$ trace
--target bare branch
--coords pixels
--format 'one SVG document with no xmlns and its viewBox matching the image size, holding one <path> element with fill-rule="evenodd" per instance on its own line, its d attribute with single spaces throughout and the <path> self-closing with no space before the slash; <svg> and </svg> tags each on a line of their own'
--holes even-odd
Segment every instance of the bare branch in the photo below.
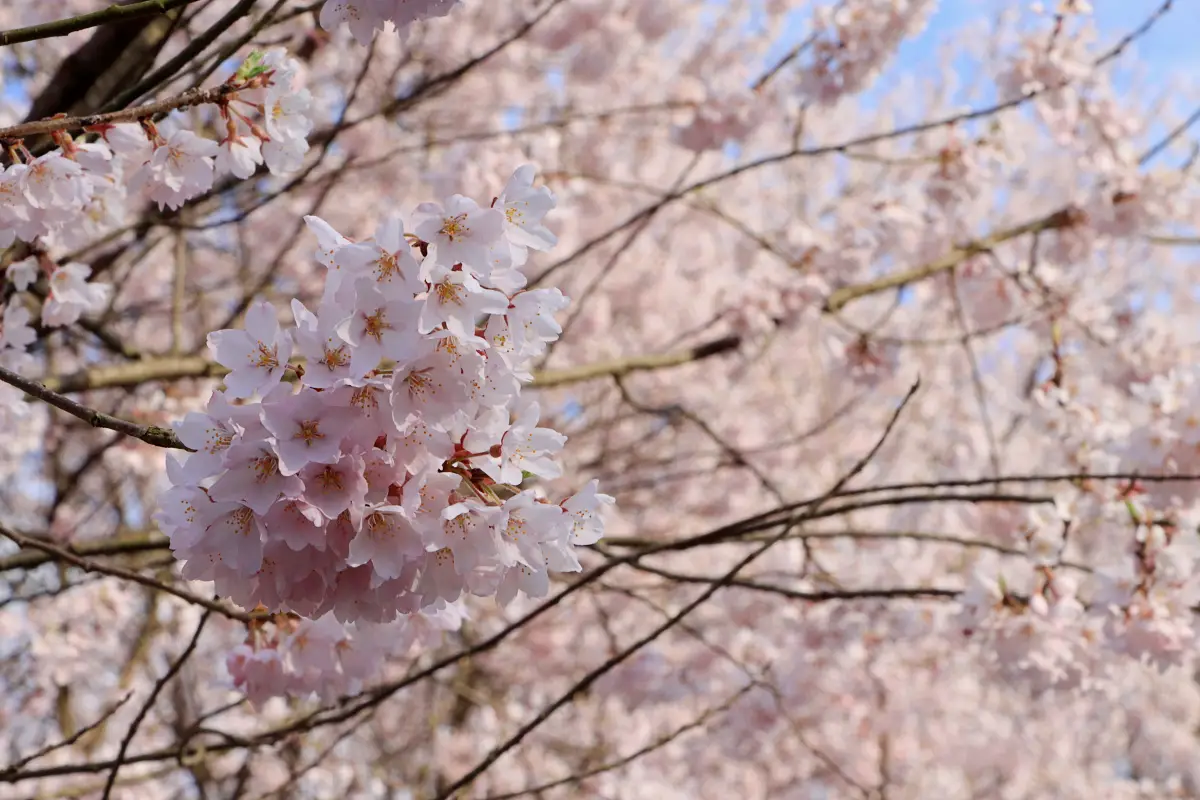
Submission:
<svg viewBox="0 0 1200 800">
<path fill-rule="evenodd" d="M 98 718 L 91 723 L 81 728 L 65 739 L 48 745 L 0 770 L 0 775 L 15 773 L 28 764 L 53 752 L 72 745 L 91 731 L 99 727 L 130 699 L 132 692 L 128 692 L 118 701 L 101 714 Z"/>
<path fill-rule="evenodd" d="M 23 548 L 30 548 L 44 552 L 55 560 L 85 570 L 127 580 L 165 592 L 188 602 L 218 613 L 226 617 L 245 623 L 262 616 L 248 613 L 227 606 L 130 570 L 106 565 L 83 558 L 51 543 L 21 534 L 0 524 L 0 536 L 4 536 Z"/>
<path fill-rule="evenodd" d="M 172 9 L 194 3 L 198 0 L 144 0 L 126 5 L 113 5 L 101 10 L 68 18 L 0 32 L 0 47 L 47 38 L 59 37 L 112 22 L 123 21 L 167 12 Z"/>
<path fill-rule="evenodd" d="M 103 789 L 102 800 L 108 800 L 129 746 L 142 722 L 153 706 L 160 692 L 171 679 L 177 674 L 194 651 L 205 626 L 212 612 L 212 608 L 207 608 L 201 618 L 189 643 L 178 657 L 172 662 L 167 671 L 155 684 L 147 699 L 130 725 L 121 743 L 114 764 Z"/>
<path fill-rule="evenodd" d="M 22 390 L 27 394 L 43 401 L 84 421 L 95 428 L 112 430 L 158 447 L 191 451 L 172 430 L 158 426 L 144 425 L 120 419 L 87 407 L 51 390 L 42 384 L 25 378 L 3 367 L 0 367 L 0 380 Z"/>
<path fill-rule="evenodd" d="M 62 549 L 70 554 L 83 557 L 124 554 L 166 549 L 170 546 L 169 540 L 160 534 L 140 534 L 140 535 L 63 545 Z M 0 573 L 16 569 L 31 569 L 54 560 L 54 556 L 43 551 L 24 550 L 6 558 L 0 558 Z"/>
<path fill-rule="evenodd" d="M 823 310 L 828 313 L 835 313 L 854 300 L 924 280 L 952 269 L 973 256 L 988 252 L 1003 243 L 1026 234 L 1065 227 L 1072 217 L 1066 209 L 1061 209 L 1049 215 L 1018 226 L 1000 231 L 983 238 L 955 247 L 943 256 L 929 263 L 904 271 L 889 274 L 875 280 L 838 289 L 829 295 L 824 304 Z"/>
</svg>

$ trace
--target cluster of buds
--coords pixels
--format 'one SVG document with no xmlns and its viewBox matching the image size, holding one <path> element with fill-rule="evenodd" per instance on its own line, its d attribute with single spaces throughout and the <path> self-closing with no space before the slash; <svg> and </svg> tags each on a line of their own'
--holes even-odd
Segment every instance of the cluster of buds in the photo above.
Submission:
<svg viewBox="0 0 1200 800">
<path fill-rule="evenodd" d="M 263 163 L 273 174 L 287 174 L 298 169 L 308 148 L 310 94 L 298 85 L 300 64 L 279 47 L 263 53 L 253 52 L 229 80 L 214 88 L 188 92 L 154 107 L 216 106 L 224 123 L 225 137 L 218 142 L 198 135 L 171 116 L 157 122 L 149 115 L 132 118 L 132 112 L 119 112 L 83 128 L 85 136 L 75 137 L 62 128 L 51 131 L 56 147 L 36 157 L 19 138 L 7 141 L 7 153 L 11 164 L 0 172 L 0 248 L 18 239 L 30 243 L 40 240 L 40 246 L 78 248 L 124 223 L 129 206 L 145 198 L 171 210 L 211 189 L 216 175 L 229 173 L 247 179 Z"/>
</svg>

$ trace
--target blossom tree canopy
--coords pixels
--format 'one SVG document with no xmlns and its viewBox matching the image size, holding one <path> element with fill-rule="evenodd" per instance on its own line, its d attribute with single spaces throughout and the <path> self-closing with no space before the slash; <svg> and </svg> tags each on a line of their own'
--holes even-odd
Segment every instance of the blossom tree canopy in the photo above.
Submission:
<svg viewBox="0 0 1200 800">
<path fill-rule="evenodd" d="M 1200 798 L 1200 289 L 1196 277 L 1200 96 L 1188 60 L 1200 13 L 1196 0 L 1012 3 L 1005 0 L 122 0 L 50 0 L 0 5 L 0 800 L 7 798 L 756 798 Z"/>
</svg>

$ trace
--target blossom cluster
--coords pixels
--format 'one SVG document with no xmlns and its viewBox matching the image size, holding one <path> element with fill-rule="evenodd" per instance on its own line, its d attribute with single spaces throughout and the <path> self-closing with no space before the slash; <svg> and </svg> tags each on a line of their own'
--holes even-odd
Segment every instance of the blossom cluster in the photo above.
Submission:
<svg viewBox="0 0 1200 800">
<path fill-rule="evenodd" d="M 389 623 L 361 622 L 342 625 L 331 612 L 316 619 L 276 617 L 273 631 L 261 626 L 252 626 L 245 641 L 228 652 L 225 666 L 235 686 L 243 691 L 251 702 L 260 706 L 272 697 L 287 695 L 301 697 L 315 694 L 324 702 L 359 691 L 373 677 L 381 661 L 402 655 L 418 642 L 434 646 L 442 632 L 457 630 L 466 615 L 460 602 L 438 606 L 400 617 Z"/>
<path fill-rule="evenodd" d="M 1031 574 L 1011 576 L 976 573 L 960 600 L 961 631 L 985 647 L 994 666 L 1003 676 L 1027 682 L 1038 689 L 1096 686 L 1103 681 L 1116 656 L 1148 663 L 1161 670 L 1182 664 L 1199 646 L 1191 610 L 1200 599 L 1200 542 L 1195 508 L 1158 514 L 1135 485 L 1106 496 L 1058 496 L 1052 511 L 1031 511 L 1021 533 L 1032 569 Z M 1090 532 L 1111 527 L 1129 543 L 1119 559 L 1106 561 L 1082 582 L 1069 573 L 1076 567 L 1063 559 L 1070 532 L 1076 525 Z"/>
<path fill-rule="evenodd" d="M 1188 663 L 1200 646 L 1192 613 L 1200 599 L 1200 497 L 1191 482 L 1153 484 L 1132 480 L 1118 486 L 1096 483 L 1058 495 L 1053 512 L 1032 511 L 1022 531 L 1032 571 L 1025 575 L 978 574 L 962 598 L 961 628 L 986 647 L 995 666 L 1006 676 L 1032 682 L 1035 686 L 1065 688 L 1098 684 L 1120 656 L 1163 669 Z M 1176 368 L 1143 380 L 1126 382 L 1121 415 L 1109 415 L 1113 393 L 1089 383 L 1086 375 L 1069 373 L 1034 389 L 1048 431 L 1059 437 L 1077 469 L 1081 471 L 1189 475 L 1200 471 L 1200 426 L 1194 407 L 1200 400 L 1200 381 L 1195 368 Z M 1091 553 L 1096 568 L 1077 581 L 1071 573 L 1079 568 L 1066 558 L 1069 538 L 1126 543 L 1118 553 Z"/>
<path fill-rule="evenodd" d="M 216 175 L 230 173 L 239 178 L 249 178 L 263 163 L 275 175 L 297 170 L 308 147 L 310 94 L 299 83 L 300 64 L 279 47 L 262 54 L 252 53 L 222 89 L 216 104 L 224 135 L 218 142 L 202 137 L 170 117 L 158 123 L 148 117 L 135 122 L 102 123 L 83 128 L 87 136 L 74 137 L 63 130 L 52 133 L 56 147 L 35 157 L 19 139 L 8 147 L 13 163 L 0 173 L 0 247 L 7 247 L 15 240 L 77 248 L 122 223 L 130 206 L 142 197 L 171 210 L 211 189 Z"/>
<path fill-rule="evenodd" d="M 819 7 L 814 15 L 810 61 L 800 74 L 801 90 L 816 102 L 830 105 L 845 96 L 857 93 L 866 88 L 896 51 L 902 41 L 920 30 L 924 25 L 934 5 L 930 0 L 854 0 L 848 2 Z"/>
<path fill-rule="evenodd" d="M 364 632 L 418 613 L 442 613 L 465 593 L 511 601 L 519 592 L 533 598 L 547 595 L 550 573 L 581 570 L 573 547 L 595 543 L 603 535 L 599 510 L 613 499 L 598 492 L 595 480 L 557 504 L 525 481 L 561 476 L 555 457 L 566 437 L 539 424 L 539 405 L 519 392 L 531 364 L 562 331 L 553 317 L 568 301 L 557 289 L 527 289 L 521 269 L 531 249 L 547 250 L 557 241 L 542 221 L 555 202 L 548 189 L 533 187 L 534 168 L 519 167 L 489 208 L 461 195 L 416 206 L 409 234 L 398 217 L 383 220 L 370 240 L 351 242 L 318 217 L 307 217 L 327 273 L 322 300 L 314 312 L 293 299 L 294 328 L 281 327 L 272 304 L 258 300 L 246 311 L 245 329 L 211 332 L 208 347 L 229 373 L 203 413 L 193 412 L 175 426 L 181 440 L 196 452 L 167 464 L 172 484 L 157 517 L 188 579 L 214 581 L 219 592 L 244 606 L 355 625 L 360 648 Z M 277 650 L 280 639 L 251 638 Z"/>
<path fill-rule="evenodd" d="M 397 32 L 403 32 L 410 24 L 423 19 L 447 16 L 458 4 L 460 0 L 326 0 L 320 12 L 319 19 L 322 28 L 331 32 L 343 24 L 347 24 L 354 38 L 363 46 L 370 44 L 376 30 L 383 30 L 386 23 L 392 23 Z"/>
</svg>

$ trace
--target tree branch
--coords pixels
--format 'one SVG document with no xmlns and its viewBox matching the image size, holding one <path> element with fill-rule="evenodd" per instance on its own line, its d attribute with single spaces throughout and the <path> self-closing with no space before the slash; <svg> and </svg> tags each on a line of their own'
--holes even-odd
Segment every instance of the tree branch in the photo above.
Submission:
<svg viewBox="0 0 1200 800">
<path fill-rule="evenodd" d="M 143 535 L 107 539 L 63 545 L 62 549 L 71 554 L 83 557 L 129 554 L 150 551 L 168 549 L 170 545 L 169 539 L 159 534 L 147 534 Z M 23 550 L 5 558 L 0 558 L 0 573 L 18 569 L 31 569 L 54 560 L 54 556 L 43 551 L 31 550 Z"/>
<path fill-rule="evenodd" d="M 133 692 L 129 691 L 120 700 L 111 706 L 92 722 L 76 731 L 66 738 L 41 748 L 35 752 L 16 761 L 0 770 L 0 774 L 8 774 L 17 772 L 26 765 L 47 755 L 58 750 L 72 745 L 84 736 L 103 724 L 132 697 Z"/>
<path fill-rule="evenodd" d="M 217 102 L 240 88 L 228 82 L 218 86 L 206 89 L 192 89 L 170 98 L 127 109 L 92 115 L 55 117 L 16 125 L 0 129 L 0 140 L 12 140 L 66 130 L 75 130 L 103 124 L 131 122 L 191 106 Z"/>
<path fill-rule="evenodd" d="M 158 447 L 191 451 L 170 429 L 157 426 L 142 425 L 117 418 L 82 405 L 48 388 L 44 385 L 25 378 L 3 367 L 0 367 L 0 380 L 22 390 L 27 394 L 41 400 L 84 421 L 93 427 L 112 430 Z"/>
<path fill-rule="evenodd" d="M 109 23 L 164 13 L 172 9 L 193 3 L 198 0 L 143 0 L 126 5 L 113 5 L 101 10 L 68 18 L 0 32 L 0 47 L 47 38 L 57 37 Z"/>
<path fill-rule="evenodd" d="M 973 256 L 993 250 L 998 245 L 1026 234 L 1065 227 L 1070 224 L 1072 214 L 1066 209 L 1061 209 L 1041 218 L 1012 228 L 1003 230 L 966 244 L 954 248 L 943 256 L 931 262 L 909 270 L 889 274 L 872 281 L 844 287 L 831 293 L 824 303 L 822 310 L 827 313 L 835 313 L 854 300 L 924 280 L 952 269 Z"/>
<path fill-rule="evenodd" d="M 70 393 L 98 389 L 136 386 L 146 382 L 192 378 L 221 378 L 229 372 L 227 368 L 202 356 L 182 356 L 178 357 L 145 358 L 137 362 L 89 368 L 62 377 L 52 376 L 43 379 L 44 388 L 53 392 Z M 534 373 L 533 388 L 556 387 L 609 376 L 623 376 L 634 372 L 673 367 L 698 361 L 735 350 L 743 343 L 740 335 L 726 335 L 705 343 L 668 353 L 628 357 L 557 370 L 541 370 Z"/>
<path fill-rule="evenodd" d="M 438 793 L 436 800 L 447 800 L 472 783 L 494 763 L 558 710 L 586 690 L 607 673 L 681 622 L 684 618 L 723 588 L 735 581 L 739 573 L 789 534 L 794 527 L 801 525 L 806 521 L 806 516 L 802 515 L 789 521 L 779 533 L 753 550 L 711 583 L 702 593 L 650 632 L 623 649 L 592 670 L 522 726 L 511 736 L 493 749 L 461 777 Z M 917 379 L 891 416 L 882 434 L 871 449 L 862 457 L 827 491 L 814 504 L 806 515 L 813 516 L 825 502 L 834 497 L 873 460 L 890 436 L 905 409 L 921 384 Z"/>
<path fill-rule="evenodd" d="M 129 746 L 142 722 L 149 713 L 162 689 L 181 669 L 196 648 L 200 637 L 211 614 L 212 609 L 206 609 L 201 618 L 190 641 L 183 651 L 170 665 L 167 671 L 155 684 L 147 699 L 130 725 L 127 732 L 121 742 L 118 753 L 103 790 L 102 799 L 109 800 L 120 768 L 123 764 Z"/>
<path fill-rule="evenodd" d="M 245 623 L 262 616 L 244 612 L 186 591 L 133 571 L 105 565 L 82 558 L 52 543 L 21 534 L 0 524 L 0 536 L 4 536 L 23 548 L 30 548 L 44 552 L 54 560 L 89 571 L 127 580 L 165 592 L 186 601 L 235 620 Z"/>
</svg>

